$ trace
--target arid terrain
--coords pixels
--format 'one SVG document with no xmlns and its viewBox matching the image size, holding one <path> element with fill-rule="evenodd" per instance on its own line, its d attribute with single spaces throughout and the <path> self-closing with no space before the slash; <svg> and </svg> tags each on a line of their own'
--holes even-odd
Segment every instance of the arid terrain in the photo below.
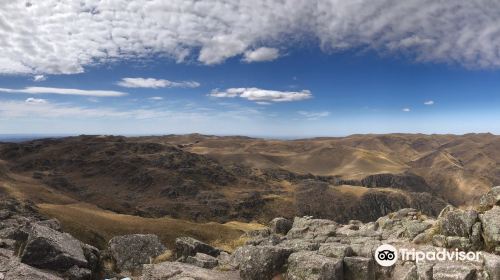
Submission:
<svg viewBox="0 0 500 280">
<path fill-rule="evenodd" d="M 17 143 L 1 143 L 0 149 L 1 190 L 13 197 L 31 201 L 37 205 L 42 213 L 58 218 L 71 233 L 92 244 L 100 247 L 115 234 L 137 232 L 156 232 L 166 243 L 172 243 L 176 236 L 188 233 L 208 242 L 215 242 L 219 239 L 236 239 L 250 222 L 260 223 L 265 223 L 276 216 L 293 217 L 299 215 L 311 215 L 343 222 L 355 219 L 367 222 L 402 208 L 412 207 L 434 217 L 449 203 L 460 208 L 475 204 L 478 197 L 500 182 L 500 137 L 488 134 L 452 135 L 356 135 L 340 138 L 320 138 L 288 141 L 259 139 L 244 137 L 220 137 L 193 134 L 148 137 L 87 136 L 35 140 Z M 162 227 L 154 221 L 163 218 Z"/>
</svg>

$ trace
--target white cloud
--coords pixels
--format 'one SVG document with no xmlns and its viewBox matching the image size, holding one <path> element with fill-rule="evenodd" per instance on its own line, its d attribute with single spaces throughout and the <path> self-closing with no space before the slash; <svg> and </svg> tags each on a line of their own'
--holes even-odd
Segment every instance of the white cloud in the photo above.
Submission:
<svg viewBox="0 0 500 280">
<path fill-rule="evenodd" d="M 33 81 L 38 82 L 44 81 L 48 78 L 44 75 L 36 75 L 33 77 Z"/>
<path fill-rule="evenodd" d="M 279 56 L 279 50 L 275 48 L 262 47 L 254 50 L 245 51 L 243 60 L 246 62 L 256 62 L 271 61 L 277 59 Z"/>
<path fill-rule="evenodd" d="M 306 119 L 311 120 L 318 120 L 318 119 L 326 117 L 330 115 L 330 112 L 326 111 L 315 112 L 311 111 L 298 111 L 297 113 L 305 117 Z"/>
<path fill-rule="evenodd" d="M 155 96 L 153 97 L 148 98 L 151 100 L 160 101 L 158 100 L 163 100 L 163 97 Z"/>
<path fill-rule="evenodd" d="M 48 103 L 46 99 L 31 98 L 27 98 L 25 101 L 25 103 L 32 104 L 44 104 Z"/>
<path fill-rule="evenodd" d="M 141 58 L 154 55 L 171 58 L 178 62 L 190 61 L 194 58 L 205 64 L 221 63 L 228 58 L 244 54 L 261 46 L 272 45 L 284 50 L 297 45 L 310 38 L 316 38 L 323 50 L 329 52 L 350 49 L 370 49 L 382 53 L 403 52 L 418 61 L 456 63 L 470 67 L 500 68 L 500 16 L 500 5 L 497 1 L 373 0 L 344 1 L 336 0 L 319 0 L 312 3 L 308 0 L 271 1 L 267 0 L 244 1 L 210 0 L 156 0 L 70 1 L 46 0 L 33 2 L 29 6 L 23 1 L 0 1 L 0 47 L 2 54 L 0 61 L 0 73 L 66 74 L 83 72 L 85 66 L 123 59 Z"/>
<path fill-rule="evenodd" d="M 191 88 L 195 88 L 200 86 L 199 82 L 191 81 L 187 81 L 175 82 L 163 79 L 145 78 L 124 78 L 116 84 L 123 87 L 132 88 L 163 88 L 170 87 Z"/>
<path fill-rule="evenodd" d="M 405 112 L 409 112 L 412 110 L 409 108 L 403 108 L 402 111 Z"/>
<path fill-rule="evenodd" d="M 128 94 L 126 93 L 117 91 L 97 90 L 86 90 L 76 89 L 60 88 L 38 87 L 27 87 L 23 89 L 18 89 L 0 88 L 0 92 L 9 93 L 13 93 L 36 94 L 47 94 L 70 95 L 89 96 L 100 97 L 115 97 L 124 96 Z"/>
<path fill-rule="evenodd" d="M 230 88 L 224 91 L 220 91 L 217 89 L 213 90 L 209 95 L 210 96 L 220 98 L 231 98 L 238 97 L 257 102 L 284 102 L 299 101 L 311 98 L 313 96 L 309 90 L 303 90 L 299 92 L 289 91 L 284 91 L 268 90 L 256 88 Z"/>
<path fill-rule="evenodd" d="M 424 105 L 433 105 L 436 103 L 432 100 L 431 100 L 424 102 Z"/>
</svg>

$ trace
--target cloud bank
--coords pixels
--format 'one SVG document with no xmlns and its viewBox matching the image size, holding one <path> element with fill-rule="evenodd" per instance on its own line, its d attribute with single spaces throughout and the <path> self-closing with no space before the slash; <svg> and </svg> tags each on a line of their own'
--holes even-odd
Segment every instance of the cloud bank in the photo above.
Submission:
<svg viewBox="0 0 500 280">
<path fill-rule="evenodd" d="M 168 87 L 191 88 L 195 88 L 200 86 L 199 82 L 191 81 L 187 81 L 175 82 L 163 79 L 145 78 L 124 78 L 116 84 L 120 86 L 128 88 L 164 88 Z"/>
<path fill-rule="evenodd" d="M 365 48 L 382 53 L 395 53 L 408 55 L 416 61 L 454 63 L 468 67 L 491 68 L 500 68 L 500 1 L 370 0 L 347 1 L 335 0 L 290 0 L 284 1 L 262 0 L 249 1 L 239 0 L 124 0 L 102 1 L 97 0 L 73 1 L 46 0 L 30 2 L 28 6 L 25 1 L 0 1 L 0 74 L 67 74 L 83 72 L 85 67 L 111 61 L 157 56 L 168 57 L 180 63 L 185 61 L 196 60 L 203 64 L 218 64 L 229 58 L 243 55 L 244 60 L 252 61 L 269 60 L 276 57 L 269 47 L 276 46 L 285 50 L 307 41 L 318 42 L 324 51 L 333 52 L 351 49 Z"/>
<path fill-rule="evenodd" d="M 269 90 L 257 88 L 230 88 L 224 91 L 220 91 L 217 89 L 212 91 L 208 96 L 219 98 L 233 98 L 238 97 L 242 98 L 262 104 L 266 104 L 268 102 L 288 102 L 305 100 L 313 97 L 309 90 L 295 91 L 283 91 Z"/>
<path fill-rule="evenodd" d="M 279 56 L 279 50 L 275 48 L 262 47 L 255 50 L 251 50 L 244 53 L 244 56 L 243 61 L 250 63 L 252 62 L 256 62 L 271 61 L 277 59 Z"/>
<path fill-rule="evenodd" d="M 124 92 L 115 91 L 99 90 L 87 90 L 77 89 L 61 88 L 39 87 L 27 87 L 23 89 L 18 89 L 0 88 L 0 92 L 7 93 L 12 93 L 35 94 L 47 94 L 70 95 L 87 96 L 102 97 L 115 97 L 124 96 L 128 94 Z"/>
</svg>

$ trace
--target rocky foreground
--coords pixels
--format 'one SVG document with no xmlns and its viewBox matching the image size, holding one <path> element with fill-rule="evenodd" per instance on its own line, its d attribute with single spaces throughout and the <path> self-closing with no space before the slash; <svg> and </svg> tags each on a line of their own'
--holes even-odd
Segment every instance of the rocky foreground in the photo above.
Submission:
<svg viewBox="0 0 500 280">
<path fill-rule="evenodd" d="M 227 279 L 261 280 L 270 279 L 429 279 L 439 280 L 452 279 L 500 279 L 500 187 L 496 187 L 482 197 L 481 203 L 477 209 L 463 210 L 447 206 L 436 219 L 428 217 L 413 209 L 404 209 L 380 218 L 376 222 L 364 223 L 354 220 L 344 225 L 330 220 L 298 217 L 292 221 L 282 218 L 275 218 L 266 229 L 247 233 L 246 245 L 239 247 L 231 254 L 189 237 L 177 238 L 175 248 L 165 248 L 156 235 L 144 234 L 117 236 L 109 241 L 107 249 L 101 251 L 64 233 L 56 220 L 43 220 L 29 204 L 23 204 L 13 199 L 3 199 L 0 204 L 0 279 L 124 279 L 204 279 L 208 280 Z M 415 249 L 427 252 L 440 250 L 444 247 L 450 250 L 481 251 L 481 257 L 474 261 L 399 261 L 392 267 L 383 267 L 374 262 L 374 253 L 377 247 L 385 243 L 399 248 Z"/>
</svg>

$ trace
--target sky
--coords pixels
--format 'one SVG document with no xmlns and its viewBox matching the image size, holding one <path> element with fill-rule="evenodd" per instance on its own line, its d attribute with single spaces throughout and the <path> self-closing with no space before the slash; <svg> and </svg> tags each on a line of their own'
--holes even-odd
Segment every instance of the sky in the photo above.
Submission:
<svg viewBox="0 0 500 280">
<path fill-rule="evenodd" d="M 453 133 L 488 132 L 500 134 L 500 19 L 500 4 L 493 1 L 367 0 L 346 1 L 342 0 L 283 0 L 230 1 L 220 0 L 151 0 L 19 1 L 0 1 L 0 134 L 113 134 L 132 135 L 201 133 L 207 134 L 294 138 L 321 136 L 339 136 L 361 133 Z"/>
</svg>

